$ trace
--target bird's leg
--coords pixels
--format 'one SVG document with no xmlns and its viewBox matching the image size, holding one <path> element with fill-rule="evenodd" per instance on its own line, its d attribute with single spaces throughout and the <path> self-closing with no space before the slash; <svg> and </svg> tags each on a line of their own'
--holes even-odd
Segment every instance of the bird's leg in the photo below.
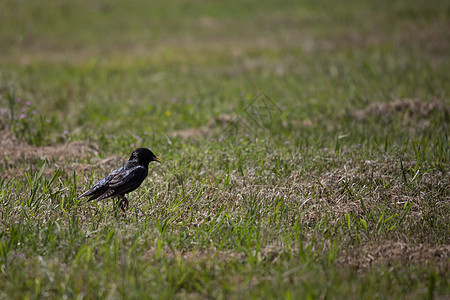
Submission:
<svg viewBox="0 0 450 300">
<path fill-rule="evenodd" d="M 121 199 L 119 203 L 119 207 L 121 208 L 124 213 L 127 208 L 128 210 L 129 202 L 125 196 L 123 195 L 118 195 L 118 198 Z"/>
</svg>

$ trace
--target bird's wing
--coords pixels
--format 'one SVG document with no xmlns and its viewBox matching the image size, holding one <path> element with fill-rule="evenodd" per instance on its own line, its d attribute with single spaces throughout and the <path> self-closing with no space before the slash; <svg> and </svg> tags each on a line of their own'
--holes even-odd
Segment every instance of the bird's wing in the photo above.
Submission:
<svg viewBox="0 0 450 300">
<path fill-rule="evenodd" d="M 148 173 L 148 169 L 141 165 L 137 165 L 129 169 L 124 169 L 116 174 L 109 182 L 109 189 L 114 190 L 114 195 L 124 194 L 132 191 L 140 186 L 140 185 L 146 177 Z"/>
<path fill-rule="evenodd" d="M 91 188 L 87 191 L 78 197 L 77 199 L 88 196 L 92 196 L 89 200 L 89 201 L 94 199 L 105 193 L 109 188 L 109 184 L 113 178 L 114 178 L 120 173 L 121 173 L 124 168 L 123 166 L 119 168 L 110 173 L 110 174 L 99 181 Z"/>
</svg>

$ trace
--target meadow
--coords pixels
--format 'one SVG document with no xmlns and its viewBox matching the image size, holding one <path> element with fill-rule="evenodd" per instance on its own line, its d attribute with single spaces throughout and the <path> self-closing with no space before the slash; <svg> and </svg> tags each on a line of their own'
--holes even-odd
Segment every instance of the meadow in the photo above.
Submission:
<svg viewBox="0 0 450 300">
<path fill-rule="evenodd" d="M 439 0 L 386 1 L 275 0 L 69 1 L 3 1 L 0 7 L 0 299 L 83 298 L 142 299 L 447 299 L 450 295 L 448 283 L 450 248 L 449 96 L 450 86 L 450 4 Z M 164 163 L 150 165 L 150 174 L 139 189 L 129 194 L 130 208 L 123 214 L 114 198 L 92 203 L 76 197 L 129 158 L 132 149 L 148 146 Z"/>
</svg>

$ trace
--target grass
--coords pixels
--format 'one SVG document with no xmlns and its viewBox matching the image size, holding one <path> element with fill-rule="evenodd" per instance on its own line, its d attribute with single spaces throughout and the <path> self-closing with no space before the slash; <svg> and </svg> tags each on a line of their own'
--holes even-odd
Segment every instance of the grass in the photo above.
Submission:
<svg viewBox="0 0 450 300">
<path fill-rule="evenodd" d="M 4 1 L 0 4 L 0 120 L 2 156 L 0 166 L 0 298 L 279 298 L 294 299 L 339 298 L 361 299 L 396 298 L 448 298 L 449 224 L 449 58 L 449 6 L 441 1 L 341 1 L 340 5 L 327 1 L 193 1 L 177 0 L 169 2 L 111 1 L 55 1 L 46 6 L 38 2 Z M 151 174 L 141 187 L 129 195 L 130 209 L 124 216 L 113 199 L 91 204 L 76 196 L 125 161 L 134 148 L 142 146 L 149 147 L 166 162 L 161 166 L 151 164 Z"/>
</svg>

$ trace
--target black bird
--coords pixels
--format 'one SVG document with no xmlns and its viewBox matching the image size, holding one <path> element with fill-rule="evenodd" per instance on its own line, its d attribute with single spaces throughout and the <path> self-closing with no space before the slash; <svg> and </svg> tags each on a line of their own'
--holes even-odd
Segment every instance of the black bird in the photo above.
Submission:
<svg viewBox="0 0 450 300">
<path fill-rule="evenodd" d="M 126 194 L 138 188 L 147 176 L 148 174 L 148 166 L 150 162 L 154 161 L 162 163 L 162 159 L 154 155 L 153 152 L 146 148 L 138 148 L 132 152 L 130 159 L 121 167 L 115 170 L 95 184 L 94 186 L 77 198 L 78 199 L 84 197 L 91 196 L 88 201 L 97 200 L 97 201 L 112 197 L 117 197 L 121 200 L 119 204 L 120 208 L 125 212 L 125 208 L 128 208 L 129 203 L 125 195 Z"/>
</svg>

